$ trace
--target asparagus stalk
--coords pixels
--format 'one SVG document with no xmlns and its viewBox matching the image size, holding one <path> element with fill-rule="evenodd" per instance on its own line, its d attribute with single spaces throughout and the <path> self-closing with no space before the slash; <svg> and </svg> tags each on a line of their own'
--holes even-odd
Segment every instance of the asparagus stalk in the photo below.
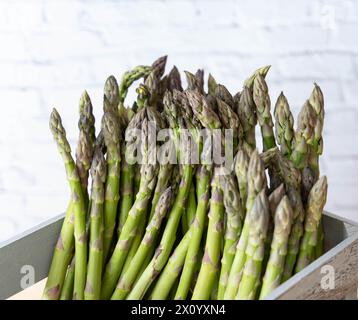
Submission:
<svg viewBox="0 0 358 320">
<path fill-rule="evenodd" d="M 237 296 L 238 285 L 240 282 L 246 258 L 246 250 L 249 239 L 250 221 L 249 216 L 255 202 L 255 200 L 259 193 L 266 188 L 266 178 L 263 163 L 256 149 L 251 156 L 248 168 L 247 175 L 248 182 L 247 187 L 246 215 L 241 235 L 237 246 L 234 260 L 230 272 L 227 287 L 224 295 L 224 299 L 233 299 Z"/>
<path fill-rule="evenodd" d="M 298 117 L 297 129 L 295 133 L 294 143 L 292 152 L 291 159 L 297 168 L 302 169 L 307 165 L 307 160 L 309 149 L 309 145 L 312 145 L 313 141 L 314 133 L 314 128 L 316 120 L 316 116 L 312 107 L 307 99 Z"/>
<path fill-rule="evenodd" d="M 147 227 L 146 232 L 139 247 L 128 268 L 121 276 L 118 282 L 118 284 L 111 298 L 113 300 L 121 299 L 125 299 L 132 287 L 137 277 L 143 262 L 149 253 L 151 248 L 154 244 L 160 228 L 162 222 L 166 214 L 171 203 L 172 193 L 171 187 L 169 187 L 162 194 L 156 206 L 152 217 Z"/>
<path fill-rule="evenodd" d="M 241 281 L 240 282 L 236 299 L 243 300 L 253 300 L 256 296 L 256 292 L 259 284 L 264 256 L 265 246 L 265 240 L 267 235 L 267 231 L 269 218 L 269 205 L 265 190 L 262 190 L 256 198 L 253 208 L 248 214 L 249 228 L 249 234 L 248 241 L 245 253 L 246 258 Z"/>
<path fill-rule="evenodd" d="M 284 282 L 289 279 L 292 275 L 296 263 L 297 257 L 299 250 L 300 243 L 303 233 L 303 223 L 305 216 L 305 211 L 302 202 L 301 198 L 300 193 L 297 189 L 291 186 L 287 186 L 286 190 L 290 201 L 291 206 L 293 209 L 293 222 L 288 242 L 287 253 L 282 280 L 280 281 Z"/>
<path fill-rule="evenodd" d="M 194 221 L 191 226 L 190 231 L 192 234 L 182 273 L 176 294 L 175 299 L 183 300 L 187 297 L 193 277 L 197 260 L 198 253 L 206 220 L 206 215 L 209 197 L 209 192 L 212 167 L 209 165 L 201 165 L 198 170 L 197 175 L 197 194 L 198 204 L 196 210 Z M 199 94 L 194 91 L 186 91 L 188 101 L 196 118 L 200 121 L 203 126 L 209 129 L 216 129 L 220 128 L 221 124 L 215 112 L 211 110 L 204 99 Z"/>
<path fill-rule="evenodd" d="M 103 154 L 100 151 L 95 153 L 92 163 L 91 169 L 92 183 L 92 188 L 91 201 L 92 199 L 90 218 L 90 227 L 89 250 L 88 268 L 86 284 L 84 295 L 86 300 L 97 300 L 100 298 L 103 257 L 103 214 L 104 192 L 104 184 L 106 176 L 106 166 Z"/>
<path fill-rule="evenodd" d="M 224 247 L 221 262 L 221 270 L 218 285 L 217 299 L 221 300 L 223 299 L 226 288 L 230 270 L 236 253 L 236 248 L 241 232 L 245 213 L 242 206 L 239 192 L 236 180 L 232 175 L 224 176 L 223 191 L 223 201 L 226 213 L 226 225 L 224 237 Z"/>
<path fill-rule="evenodd" d="M 254 83 L 255 78 L 259 75 L 260 75 L 264 78 L 265 78 L 271 66 L 269 65 L 267 66 L 265 66 L 258 69 L 244 82 L 244 87 L 246 87 L 248 88 L 252 91 Z"/>
<path fill-rule="evenodd" d="M 326 202 L 327 192 L 327 180 L 326 176 L 322 176 L 315 184 L 312 189 L 309 195 L 308 199 L 304 229 L 304 234 L 300 246 L 295 272 L 299 272 L 300 271 L 309 264 L 315 259 L 315 248 L 317 244 L 318 239 L 317 238 L 319 222 L 320 222 L 323 211 L 324 206 Z"/>
<path fill-rule="evenodd" d="M 120 150 L 120 129 L 115 115 L 111 112 L 106 112 L 102 119 L 102 130 L 107 150 L 107 156 L 106 160 L 107 166 L 107 174 L 105 186 L 104 216 L 103 254 L 104 263 L 107 259 L 114 234 L 114 230 L 116 222 L 117 209 L 119 198 L 119 189 L 120 185 L 119 181 L 121 157 Z"/>
<path fill-rule="evenodd" d="M 71 154 L 71 149 L 66 138 L 66 132 L 62 125 L 61 119 L 56 109 L 53 109 L 50 119 L 50 128 L 65 165 L 67 177 L 71 190 L 74 214 L 75 222 L 74 227 L 76 259 L 73 298 L 80 300 L 84 298 L 84 292 L 86 276 L 87 252 L 86 231 L 85 220 L 86 214 L 85 199 L 83 195 L 83 191 L 75 164 Z M 51 278 L 48 282 L 48 289 L 45 289 L 44 297 L 55 299 L 58 299 L 63 281 L 64 273 L 61 272 L 61 282 L 57 282 L 57 285 L 53 286 L 55 279 Z M 57 245 L 57 249 L 62 250 L 65 248 L 61 238 Z M 69 257 L 65 255 L 64 258 L 66 258 L 68 264 Z"/>
<path fill-rule="evenodd" d="M 212 75 L 213 74 L 209 73 L 208 80 L 208 93 L 212 96 L 216 95 L 215 94 L 215 92 L 217 85 L 217 83 L 215 79 Z"/>
<path fill-rule="evenodd" d="M 183 87 L 182 89 L 180 74 L 176 66 L 174 66 L 168 75 L 168 88 L 172 93 L 174 90 L 183 91 Z"/>
<path fill-rule="evenodd" d="M 290 110 L 288 102 L 286 98 L 282 92 L 281 92 L 276 102 L 274 111 L 275 121 L 276 137 L 277 141 L 280 146 L 281 151 L 283 155 L 289 158 L 292 152 L 292 147 L 294 136 L 294 131 L 293 126 L 294 122 L 292 114 Z"/>
<path fill-rule="evenodd" d="M 74 279 L 75 275 L 75 257 L 74 255 L 69 266 L 68 267 L 67 272 L 63 285 L 60 296 L 60 300 L 72 300 L 73 296 Z"/>
<path fill-rule="evenodd" d="M 210 189 L 210 183 L 212 170 L 211 166 L 201 165 L 198 169 L 196 174 L 197 176 L 197 194 L 198 202 L 194 220 L 189 231 L 191 235 L 191 238 L 185 260 L 177 291 L 175 295 L 175 300 L 186 300 L 194 274 L 195 268 L 198 260 L 198 253 L 206 222 L 206 218 Z"/>
<path fill-rule="evenodd" d="M 137 281 L 134 287 L 128 297 L 128 299 L 139 299 L 143 297 L 149 287 L 164 267 L 169 257 L 175 241 L 175 234 L 182 214 L 184 210 L 184 206 L 189 193 L 192 177 L 192 167 L 189 165 L 184 165 L 183 174 L 179 190 L 169 214 L 167 223 L 163 232 L 162 238 L 154 256 L 147 267 Z"/>
<path fill-rule="evenodd" d="M 237 112 L 239 118 L 240 124 L 243 129 L 243 138 L 247 145 L 253 150 L 256 148 L 255 127 L 257 123 L 256 108 L 253 100 L 251 91 L 248 87 L 244 87 L 242 91 L 238 105 Z"/>
<path fill-rule="evenodd" d="M 196 194 L 196 190 L 194 184 L 195 183 L 192 183 L 190 189 L 190 191 L 188 196 L 188 200 L 186 212 L 188 225 L 188 227 L 189 229 L 191 225 L 194 220 L 196 212 L 197 205 Z"/>
<path fill-rule="evenodd" d="M 106 267 L 102 281 L 102 290 L 101 295 L 102 299 L 106 299 L 110 298 L 114 290 L 121 272 L 133 238 L 138 230 L 138 224 L 142 217 L 145 213 L 154 188 L 156 183 L 157 174 L 158 168 L 156 164 L 148 164 L 144 163 L 141 168 L 141 177 L 142 175 L 139 191 L 136 196 L 136 199 L 131 209 L 128 214 L 128 216 L 114 250 L 112 255 Z M 147 128 L 147 118 L 143 123 L 143 128 Z"/>
<path fill-rule="evenodd" d="M 121 150 L 122 154 L 121 159 L 121 168 L 120 191 L 120 198 L 121 200 L 119 206 L 119 214 L 118 231 L 118 235 L 119 235 L 128 215 L 128 213 L 133 204 L 134 192 L 133 193 L 134 166 L 128 163 L 125 154 L 125 147 L 122 147 Z"/>
<path fill-rule="evenodd" d="M 225 102 L 230 108 L 234 108 L 234 101 L 233 97 L 226 87 L 225 86 L 221 84 L 217 84 L 217 87 L 216 85 L 214 96 L 218 99 Z"/>
<path fill-rule="evenodd" d="M 187 232 L 182 239 L 174 251 L 165 267 L 161 273 L 158 279 L 150 296 L 150 300 L 163 300 L 167 299 L 173 286 L 175 282 L 178 278 L 184 264 L 185 258 L 190 241 L 190 234 L 191 233 Z"/>
<path fill-rule="evenodd" d="M 211 184 L 211 193 L 209 217 L 209 221 L 206 240 L 204 257 L 203 258 L 201 267 L 192 297 L 193 300 L 204 299 L 209 299 L 214 285 L 216 275 L 217 275 L 220 263 L 220 252 L 221 240 L 223 229 L 223 218 L 224 214 L 223 195 L 220 185 L 218 167 L 215 167 L 213 177 Z"/>
<path fill-rule="evenodd" d="M 274 216 L 274 229 L 269 258 L 269 260 L 264 274 L 262 287 L 260 293 L 260 299 L 264 298 L 275 288 L 280 285 L 287 252 L 287 244 L 293 219 L 293 212 L 288 197 L 284 196 L 277 207 Z"/>
<path fill-rule="evenodd" d="M 276 146 L 275 139 L 273 131 L 273 123 L 270 111 L 270 98 L 268 92 L 268 88 L 264 77 L 259 74 L 255 77 L 253 84 L 253 99 L 255 103 L 256 107 L 257 118 L 260 126 L 262 135 L 263 143 L 263 147 L 264 151 Z"/>
<path fill-rule="evenodd" d="M 64 283 L 67 267 L 70 261 L 73 252 L 74 240 L 73 236 L 74 232 L 74 220 L 73 203 L 70 201 L 61 230 L 57 245 L 56 245 L 45 288 L 43 295 L 43 299 L 58 299 Z M 87 92 L 85 90 L 80 98 L 79 107 L 79 111 L 80 117 L 78 125 L 80 131 L 78 144 L 76 154 L 76 167 L 78 171 L 86 204 L 88 203 L 87 186 L 88 172 L 93 153 L 93 149 L 95 138 L 94 118 L 92 104 Z M 50 290 L 50 296 L 46 293 Z"/>
<path fill-rule="evenodd" d="M 247 153 L 244 149 L 239 149 L 235 157 L 234 168 L 234 169 L 238 184 L 240 197 L 241 199 L 242 205 L 245 211 L 246 211 L 247 192 L 247 173 L 250 159 Z"/>
</svg>

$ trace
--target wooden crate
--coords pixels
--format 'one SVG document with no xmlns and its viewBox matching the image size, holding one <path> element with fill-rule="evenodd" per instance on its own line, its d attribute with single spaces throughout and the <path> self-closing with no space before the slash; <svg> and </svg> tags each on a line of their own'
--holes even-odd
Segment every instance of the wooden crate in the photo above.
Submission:
<svg viewBox="0 0 358 320">
<path fill-rule="evenodd" d="M 344 299 L 357 297 L 358 277 L 358 224 L 345 220 L 325 211 L 324 221 L 326 253 L 303 270 L 284 283 L 271 293 L 267 298 L 271 300 L 276 299 Z M 63 215 L 60 215 L 10 240 L 0 244 L 0 299 L 6 299 L 10 297 L 21 299 L 39 299 L 44 285 L 44 279 L 47 275 L 52 256 L 53 249 L 57 240 L 63 221 Z M 21 287 L 21 280 L 24 275 L 20 272 L 25 265 L 34 267 L 36 285 L 24 291 Z M 321 281 L 324 274 L 321 274 L 322 267 L 327 265 L 332 266 L 335 272 L 335 288 L 328 290 L 322 288 Z"/>
</svg>

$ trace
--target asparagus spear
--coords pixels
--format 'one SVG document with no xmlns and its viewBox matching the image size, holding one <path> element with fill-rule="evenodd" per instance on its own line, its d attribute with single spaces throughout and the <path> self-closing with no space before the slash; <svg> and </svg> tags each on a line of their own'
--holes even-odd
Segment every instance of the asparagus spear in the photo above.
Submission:
<svg viewBox="0 0 358 320">
<path fill-rule="evenodd" d="M 189 229 L 191 225 L 194 220 L 196 212 L 197 203 L 196 196 L 196 192 L 195 188 L 194 183 L 192 183 L 190 189 L 189 196 L 188 196 L 186 213 L 187 217 L 188 227 Z"/>
<path fill-rule="evenodd" d="M 201 79 L 196 76 L 188 71 L 184 71 L 187 80 L 188 86 L 187 90 L 192 90 L 196 91 L 201 94 L 203 94 L 203 89 Z"/>
<path fill-rule="evenodd" d="M 256 148 L 255 127 L 257 123 L 256 109 L 252 96 L 251 91 L 248 87 L 244 87 L 241 94 L 237 109 L 237 113 L 240 121 L 240 123 L 243 129 L 243 138 L 247 145 L 253 150 Z"/>
<path fill-rule="evenodd" d="M 234 101 L 233 97 L 226 87 L 225 86 L 221 84 L 217 84 L 214 95 L 217 99 L 224 101 L 230 108 L 234 108 Z"/>
<path fill-rule="evenodd" d="M 170 257 L 168 262 L 163 270 L 160 275 L 156 283 L 150 296 L 150 300 L 163 300 L 167 299 L 170 292 L 172 288 L 182 269 L 187 251 L 190 241 L 190 234 L 191 233 L 187 232 L 182 239 Z"/>
<path fill-rule="evenodd" d="M 184 165 L 183 174 L 179 190 L 169 214 L 167 223 L 166 225 L 159 245 L 154 256 L 147 267 L 138 279 L 135 285 L 127 298 L 129 300 L 142 298 L 147 290 L 164 267 L 169 257 L 175 241 L 175 235 L 181 215 L 184 209 L 184 205 L 187 198 L 191 183 L 192 177 L 192 167 L 189 165 Z"/>
<path fill-rule="evenodd" d="M 95 153 L 92 163 L 91 169 L 92 183 L 92 188 L 91 201 L 92 199 L 90 218 L 90 227 L 89 250 L 88 268 L 86 284 L 84 295 L 86 300 L 98 300 L 100 297 L 101 283 L 103 260 L 103 214 L 104 192 L 104 184 L 106 176 L 106 163 L 103 155 L 100 151 Z"/>
<path fill-rule="evenodd" d="M 119 199 L 119 191 L 120 183 L 119 181 L 121 156 L 120 151 L 120 129 L 117 121 L 117 117 L 111 112 L 106 112 L 102 119 L 102 130 L 107 150 L 107 156 L 106 160 L 107 166 L 107 174 L 105 186 L 104 218 L 103 252 L 103 260 L 106 261 L 107 259 L 114 234 L 114 230 L 116 221 L 117 208 Z"/>
<path fill-rule="evenodd" d="M 217 297 L 219 300 L 223 299 L 226 288 L 230 270 L 236 253 L 236 246 L 240 236 L 242 228 L 245 213 L 242 206 L 239 192 L 236 180 L 232 175 L 224 176 L 223 191 L 223 201 L 226 213 L 226 227 L 224 237 L 224 247 L 221 262 L 221 270 L 218 285 L 218 293 Z"/>
<path fill-rule="evenodd" d="M 111 298 L 113 300 L 122 299 L 126 298 L 132 287 L 137 277 L 142 264 L 150 251 L 150 249 L 154 244 L 160 228 L 162 222 L 166 214 L 171 203 L 172 193 L 171 187 L 169 187 L 162 194 L 156 206 L 152 217 L 147 227 L 146 232 L 139 247 L 128 268 L 121 276 L 118 282 L 118 284 Z"/>
<path fill-rule="evenodd" d="M 296 263 L 297 257 L 299 250 L 300 243 L 303 232 L 303 223 L 305 216 L 305 211 L 302 202 L 301 198 L 300 193 L 296 188 L 291 186 L 287 186 L 286 191 L 290 201 L 291 206 L 293 209 L 293 222 L 288 242 L 287 253 L 283 275 L 281 281 L 284 282 L 289 279 L 292 275 Z"/>
<path fill-rule="evenodd" d="M 253 84 L 253 99 L 255 103 L 256 107 L 257 118 L 260 126 L 262 135 L 263 143 L 263 147 L 264 151 L 268 149 L 272 148 L 276 146 L 275 139 L 273 131 L 273 123 L 270 111 L 270 98 L 268 92 L 268 88 L 264 77 L 259 74 L 255 77 Z"/>
<path fill-rule="evenodd" d="M 316 116 L 312 107 L 307 99 L 298 117 L 297 129 L 296 129 L 293 148 L 291 156 L 291 159 L 297 168 L 302 169 L 306 166 L 309 148 L 309 145 L 312 145 L 314 134 L 314 127 L 316 120 Z"/>
<path fill-rule="evenodd" d="M 53 109 L 50 119 L 50 128 L 65 165 L 67 177 L 71 190 L 74 214 L 75 221 L 74 228 L 75 242 L 76 258 L 74 287 L 74 292 L 73 297 L 78 300 L 83 299 L 86 275 L 87 252 L 86 231 L 85 220 L 86 214 L 85 199 L 83 195 L 83 191 L 75 164 L 71 154 L 71 149 L 66 138 L 66 132 L 62 125 L 61 119 L 56 109 Z M 64 273 L 61 272 L 61 283 L 60 281 L 54 286 L 53 278 L 49 279 L 47 289 L 45 289 L 44 297 L 58 299 L 63 281 Z M 65 248 L 61 238 L 57 245 L 57 249 L 62 250 Z M 67 264 L 69 259 L 65 254 L 64 258 L 68 259 Z M 56 264 L 53 268 L 57 268 Z"/>
<path fill-rule="evenodd" d="M 241 235 L 237 246 L 234 260 L 230 271 L 227 288 L 224 295 L 224 299 L 235 299 L 242 274 L 245 263 L 246 255 L 245 251 L 248 244 L 249 239 L 250 221 L 249 216 L 256 198 L 259 193 L 266 188 L 266 178 L 263 163 L 256 149 L 252 154 L 250 160 L 247 173 L 247 180 L 248 178 L 247 188 L 246 215 Z"/>
<path fill-rule="evenodd" d="M 215 277 L 218 272 L 220 261 L 220 253 L 221 239 L 223 228 L 223 218 L 224 214 L 223 197 L 219 179 L 219 169 L 217 166 L 214 170 L 213 178 L 211 184 L 211 193 L 209 217 L 209 221 L 206 240 L 204 257 L 203 258 L 201 267 L 193 293 L 192 298 L 194 300 L 202 299 L 201 300 L 209 298 L 214 285 Z"/>
<path fill-rule="evenodd" d="M 154 68 L 150 66 L 146 66 L 140 65 L 135 67 L 131 70 L 124 73 L 120 82 L 119 87 L 119 102 L 120 106 L 124 106 L 124 101 L 127 95 L 129 87 L 131 86 L 133 82 L 143 77 L 146 77 L 153 69 Z"/>
<path fill-rule="evenodd" d="M 119 235 L 124 224 L 131 206 L 132 207 L 134 195 L 133 189 L 134 169 L 133 165 L 128 163 L 125 154 L 125 147 L 122 143 L 121 151 L 122 155 L 121 156 L 121 171 L 120 188 L 119 186 L 120 192 L 120 198 L 121 200 L 119 204 L 119 214 L 118 231 Z"/>
<path fill-rule="evenodd" d="M 174 66 L 168 75 L 168 89 L 173 92 L 174 90 L 183 91 L 183 87 L 182 89 L 180 74 L 176 66 Z"/>
<path fill-rule="evenodd" d="M 199 167 L 197 174 L 197 194 L 198 204 L 196 210 L 194 221 L 191 226 L 190 231 L 192 232 L 191 239 L 185 261 L 182 274 L 179 283 L 175 298 L 181 300 L 186 299 L 189 291 L 195 269 L 199 249 L 205 224 L 209 195 L 209 186 L 211 177 L 212 167 L 204 164 Z M 190 105 L 196 118 L 200 121 L 203 126 L 209 129 L 216 129 L 220 128 L 221 124 L 215 112 L 211 110 L 203 98 L 199 94 L 194 91 L 187 91 L 186 94 Z"/>
<path fill-rule="evenodd" d="M 265 240 L 267 235 L 267 231 L 269 218 L 269 205 L 265 190 L 262 190 L 256 198 L 253 208 L 248 214 L 249 228 L 249 235 L 245 254 L 246 258 L 241 281 L 240 282 L 236 299 L 243 300 L 251 300 L 255 298 L 260 278 L 264 256 L 265 244 Z"/>
<path fill-rule="evenodd" d="M 165 71 L 165 69 L 167 61 L 167 55 L 165 55 L 160 57 L 153 62 L 151 66 L 155 77 L 159 79 L 162 77 Z M 148 76 L 145 76 L 145 80 L 147 77 Z"/>
<path fill-rule="evenodd" d="M 264 298 L 275 288 L 280 285 L 282 275 L 285 262 L 285 258 L 287 253 L 287 244 L 293 219 L 293 212 L 288 197 L 284 196 L 277 207 L 274 216 L 274 229 L 269 259 L 263 279 L 263 284 L 260 293 L 260 299 Z"/>
<path fill-rule="evenodd" d="M 211 166 L 201 165 L 198 169 L 196 174 L 197 176 L 197 194 L 198 202 L 194 220 L 190 228 L 191 239 L 189 245 L 184 264 L 177 291 L 175 295 L 175 300 L 186 300 L 193 277 L 198 257 L 198 253 L 206 221 L 206 216 L 209 198 L 210 188 L 210 183 L 212 170 Z"/>
<path fill-rule="evenodd" d="M 102 281 L 102 290 L 101 295 L 102 299 L 106 299 L 110 298 L 115 288 L 127 255 L 132 243 L 133 238 L 138 230 L 138 224 L 142 217 L 145 213 L 150 199 L 156 183 L 158 167 L 157 164 L 149 164 L 145 162 L 141 167 L 141 180 L 139 192 L 137 193 L 135 201 L 129 213 L 112 255 L 105 269 Z M 147 118 L 144 118 L 142 130 L 146 130 L 147 126 Z M 144 146 L 144 158 L 146 159 L 146 146 Z M 147 132 L 143 135 L 146 136 Z"/>
<path fill-rule="evenodd" d="M 314 170 L 315 176 L 318 180 L 319 174 L 319 169 L 318 156 L 322 154 L 323 150 L 323 140 L 322 135 L 324 120 L 325 111 L 324 108 L 324 101 L 323 94 L 319 86 L 315 82 L 314 88 L 309 99 L 311 105 L 317 116 L 314 128 L 313 150 L 310 154 L 309 161 L 310 167 Z"/>
<path fill-rule="evenodd" d="M 212 75 L 213 74 L 209 73 L 208 80 L 208 93 L 213 96 L 215 95 L 215 91 L 217 86 L 217 83 L 215 79 Z"/>
<path fill-rule="evenodd" d="M 313 185 L 317 180 L 320 174 L 319 167 L 319 155 L 321 155 L 323 151 L 323 140 L 322 135 L 324 120 L 324 99 L 323 94 L 319 86 L 315 82 L 314 87 L 309 100 L 317 116 L 316 122 L 314 130 L 314 135 L 313 146 L 309 155 L 309 170 L 307 169 L 303 172 L 305 172 L 306 179 L 303 179 L 303 189 L 305 193 L 304 197 L 308 197 L 308 194 L 311 189 Z M 324 240 L 324 235 L 322 221 L 320 221 L 318 228 L 318 237 L 316 249 L 316 257 L 321 256 L 323 252 Z"/>
<path fill-rule="evenodd" d="M 267 66 L 265 66 L 258 69 L 244 82 L 244 87 L 246 87 L 250 89 L 251 90 L 253 89 L 254 81 L 257 76 L 260 75 L 264 78 L 265 78 L 271 66 L 269 65 Z"/>
<path fill-rule="evenodd" d="M 247 173 L 250 159 L 247 153 L 244 149 L 239 149 L 235 157 L 234 168 L 235 174 L 237 179 L 239 190 L 239 192 L 243 208 L 246 210 L 247 192 Z"/>
<path fill-rule="evenodd" d="M 327 180 L 326 176 L 322 176 L 315 184 L 312 189 L 309 195 L 308 199 L 304 229 L 304 234 L 300 246 L 295 272 L 299 272 L 300 271 L 309 264 L 315 259 L 315 249 L 317 242 L 318 227 L 323 211 L 324 206 L 326 202 L 327 192 Z"/>
<path fill-rule="evenodd" d="M 72 300 L 73 296 L 74 279 L 75 275 L 75 257 L 74 255 L 69 266 L 68 267 L 67 272 L 63 285 L 60 296 L 60 300 Z"/>
<path fill-rule="evenodd" d="M 283 155 L 289 158 L 291 155 L 294 136 L 294 132 L 293 125 L 294 122 L 292 114 L 290 110 L 288 102 L 282 91 L 277 100 L 274 111 L 275 121 L 276 137 L 277 141 L 281 148 Z"/>
<path fill-rule="evenodd" d="M 74 240 L 73 236 L 74 232 L 73 203 L 70 201 L 61 230 L 57 245 L 55 249 L 48 276 L 48 278 L 43 295 L 43 299 L 58 299 L 64 282 L 67 267 L 70 261 L 72 255 Z M 95 139 L 94 116 L 91 101 L 86 91 L 84 91 L 80 98 L 79 109 L 80 118 L 78 124 L 80 132 L 76 155 L 76 167 L 78 171 L 86 204 L 88 203 L 87 186 L 88 172 L 93 153 L 93 147 Z M 50 296 L 46 293 L 50 290 Z"/>
</svg>

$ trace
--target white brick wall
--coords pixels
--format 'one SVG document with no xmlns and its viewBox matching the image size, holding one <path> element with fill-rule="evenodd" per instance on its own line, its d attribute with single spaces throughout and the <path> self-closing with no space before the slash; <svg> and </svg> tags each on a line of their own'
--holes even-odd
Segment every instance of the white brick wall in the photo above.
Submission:
<svg viewBox="0 0 358 320">
<path fill-rule="evenodd" d="M 330 183 L 327 209 L 358 221 L 358 40 L 358 1 L 295 1 L 275 0 L 271 2 L 255 0 L 243 1 L 165 0 L 79 1 L 1 0 L 0 8 L 0 241 L 65 210 L 68 199 L 68 190 L 62 165 L 48 129 L 48 117 L 52 107 L 57 106 L 61 113 L 73 146 L 77 135 L 76 131 L 78 99 L 84 87 L 88 90 L 96 108 L 97 120 L 100 116 L 103 82 L 110 73 L 119 78 L 122 72 L 137 64 L 150 64 L 158 55 L 169 54 L 169 66 L 175 63 L 181 70 L 203 67 L 235 92 L 240 88 L 243 80 L 258 66 L 273 64 L 268 77 L 273 103 L 281 89 L 286 93 L 295 115 L 312 89 L 312 82 L 317 81 L 325 92 L 327 114 L 325 132 L 325 153 L 321 160 L 322 172 L 328 175 Z"/>
</svg>

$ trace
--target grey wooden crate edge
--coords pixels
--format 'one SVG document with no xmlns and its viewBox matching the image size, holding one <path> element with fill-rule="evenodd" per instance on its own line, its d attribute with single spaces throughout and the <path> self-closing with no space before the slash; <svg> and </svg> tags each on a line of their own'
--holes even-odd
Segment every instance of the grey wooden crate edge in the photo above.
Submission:
<svg viewBox="0 0 358 320">
<path fill-rule="evenodd" d="M 52 252 L 58 237 L 59 232 L 62 225 L 64 215 L 61 214 L 42 223 L 4 242 L 0 244 L 0 299 L 5 299 L 25 288 L 21 283 L 25 275 L 21 273 L 27 271 L 22 268 L 28 266 L 33 268 L 35 282 L 38 282 L 47 276 L 49 266 L 52 256 Z"/>
<path fill-rule="evenodd" d="M 35 266 L 36 274 L 36 282 L 41 280 L 47 276 L 48 269 L 52 256 L 52 252 L 58 236 L 62 223 L 64 215 L 61 214 L 40 224 L 39 225 L 12 238 L 0 244 L 0 299 L 6 298 L 22 290 L 20 286 L 21 275 L 19 267 L 28 264 Z M 299 282 L 303 275 L 309 275 L 326 261 L 333 257 L 335 253 L 333 249 L 344 250 L 344 248 L 358 238 L 358 233 L 355 234 L 342 241 L 332 249 L 328 251 L 321 257 L 299 273 L 273 291 L 266 299 L 279 299 L 286 291 L 291 289 Z M 358 224 L 328 212 L 324 212 L 326 216 L 343 223 L 351 225 L 358 229 Z M 36 250 L 32 249 L 36 246 Z"/>
</svg>

